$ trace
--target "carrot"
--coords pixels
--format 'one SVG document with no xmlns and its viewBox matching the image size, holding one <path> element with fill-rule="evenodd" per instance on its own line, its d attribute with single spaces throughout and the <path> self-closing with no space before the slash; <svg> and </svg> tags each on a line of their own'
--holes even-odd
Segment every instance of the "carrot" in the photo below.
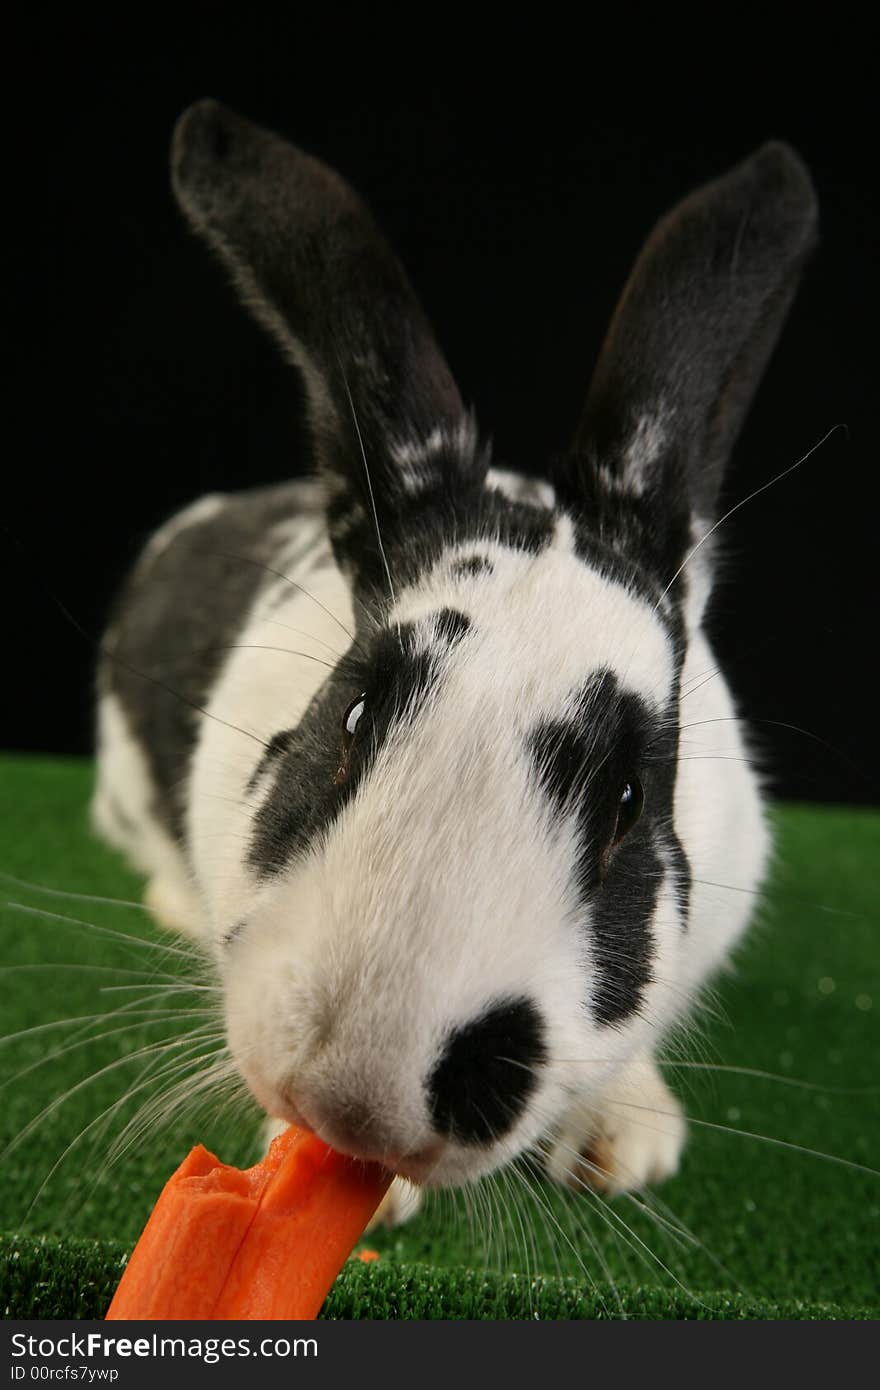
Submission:
<svg viewBox="0 0 880 1390">
<path fill-rule="evenodd" d="M 308 1319 L 316 1316 L 335 1278 L 394 1176 L 384 1168 L 339 1155 L 311 1133 L 292 1127 L 272 1143 L 266 1158 L 246 1171 L 223 1164 L 200 1145 L 193 1149 L 165 1186 L 132 1255 L 105 1317 L 116 1320 L 245 1319 Z"/>
</svg>

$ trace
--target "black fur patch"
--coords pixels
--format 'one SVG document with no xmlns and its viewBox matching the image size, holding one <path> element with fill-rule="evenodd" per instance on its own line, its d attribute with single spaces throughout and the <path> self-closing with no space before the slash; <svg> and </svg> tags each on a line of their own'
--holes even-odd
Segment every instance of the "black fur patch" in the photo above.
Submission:
<svg viewBox="0 0 880 1390">
<path fill-rule="evenodd" d="M 638 259 L 615 312 L 592 379 L 572 453 L 573 468 L 564 468 L 558 480 L 572 506 L 582 496 L 585 515 L 592 502 L 590 475 L 599 461 L 622 488 L 638 492 L 633 511 L 641 514 L 643 543 L 635 550 L 648 564 L 653 549 L 658 577 L 666 584 L 683 558 L 681 523 L 691 512 L 706 519 L 715 515 L 724 467 L 782 325 L 807 255 L 816 244 L 817 206 L 809 174 L 797 155 L 783 143 L 770 142 L 725 175 L 691 194 L 658 223 Z M 641 428 L 646 421 L 654 433 L 654 445 L 646 450 Z"/>
<path fill-rule="evenodd" d="M 246 281 L 245 303 L 279 340 L 287 355 L 302 347 L 311 365 L 303 380 L 322 469 L 340 494 L 331 503 L 331 534 L 337 557 L 347 573 L 373 562 L 376 528 L 387 538 L 405 512 L 411 528 L 413 499 L 404 483 L 399 446 L 404 445 L 415 456 L 419 473 L 440 491 L 455 495 L 460 485 L 479 484 L 487 468 L 459 392 L 403 270 L 359 198 L 336 173 L 277 136 L 209 99 L 190 106 L 176 126 L 172 150 L 172 182 L 178 200 L 197 233 L 207 240 L 239 282 Z"/>
<path fill-rule="evenodd" d="M 449 546 L 485 543 L 488 538 L 512 549 L 537 555 L 549 546 L 554 538 L 557 516 L 552 510 L 511 500 L 497 489 L 483 488 L 479 480 L 472 486 L 460 486 L 454 493 L 441 486 L 423 489 L 407 511 L 382 525 L 382 535 L 392 579 L 396 588 L 416 583 L 421 575 L 433 566 Z M 353 531 L 335 546 L 353 576 L 358 597 L 371 611 L 387 600 L 387 580 L 376 543 L 372 521 L 369 530 Z"/>
<path fill-rule="evenodd" d="M 692 544 L 691 517 L 684 494 L 668 496 L 651 491 L 639 498 L 608 484 L 596 461 L 569 460 L 568 474 L 558 468 L 555 479 L 559 501 L 565 504 L 573 518 L 576 552 L 590 567 L 628 588 L 654 607 L 680 567 Z M 677 577 L 668 594 L 668 607 L 680 610 L 687 596 L 687 570 Z"/>
<path fill-rule="evenodd" d="M 480 574 L 493 574 L 493 566 L 488 558 L 476 555 L 457 561 L 452 567 L 452 575 L 456 578 L 464 578 L 473 577 Z"/>
<path fill-rule="evenodd" d="M 380 630 L 369 647 L 351 648 L 318 692 L 275 760 L 275 777 L 257 815 L 247 855 L 248 863 L 264 876 L 278 872 L 322 836 L 350 800 L 375 761 L 391 731 L 410 712 L 428 701 L 439 677 L 438 656 L 419 648 L 414 627 L 407 625 Z M 350 747 L 342 748 L 342 719 L 351 702 L 365 691 L 365 709 Z"/>
<path fill-rule="evenodd" d="M 469 630 L 471 626 L 470 619 L 464 614 L 456 610 L 446 608 L 440 611 L 436 621 L 436 631 L 438 638 L 451 645 L 460 640 Z"/>
<path fill-rule="evenodd" d="M 464 1144 L 486 1144 L 506 1133 L 517 1120 L 536 1085 L 535 1070 L 547 1060 L 544 1024 L 534 1004 L 525 998 L 500 1002 L 478 1019 L 453 1031 L 428 1081 L 428 1101 L 435 1130 Z"/>
<path fill-rule="evenodd" d="M 116 603 L 101 665 L 101 686 L 119 699 L 135 737 L 144 751 L 157 791 L 154 813 L 176 840 L 183 842 L 187 776 L 202 708 L 258 593 L 268 583 L 278 583 L 278 577 L 265 571 L 279 549 L 271 528 L 302 512 L 302 495 L 296 484 L 255 490 L 224 498 L 221 511 L 182 529 L 154 559 L 146 554 L 135 568 Z"/>
<path fill-rule="evenodd" d="M 638 1010 L 651 975 L 653 948 L 650 927 L 666 863 L 671 860 L 676 866 L 676 892 L 686 913 L 687 862 L 672 829 L 677 727 L 668 713 L 659 719 L 636 694 L 622 690 L 611 671 L 599 671 L 584 685 L 567 718 L 544 722 L 531 736 L 531 750 L 539 777 L 559 816 L 577 818 L 580 850 L 575 868 L 579 896 L 589 912 L 596 964 L 591 1001 L 593 1014 L 600 1023 L 615 1024 Z M 612 846 L 622 788 L 631 777 L 638 775 L 646 791 L 643 815 L 618 845 Z"/>
</svg>

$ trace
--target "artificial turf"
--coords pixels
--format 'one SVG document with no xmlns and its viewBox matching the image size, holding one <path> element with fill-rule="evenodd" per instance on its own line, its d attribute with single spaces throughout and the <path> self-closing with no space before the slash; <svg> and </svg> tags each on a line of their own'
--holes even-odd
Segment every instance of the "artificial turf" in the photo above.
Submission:
<svg viewBox="0 0 880 1390">
<path fill-rule="evenodd" d="M 669 1082 L 683 1097 L 694 1121 L 681 1173 L 655 1192 L 639 1198 L 584 1198 L 509 1174 L 465 1197 L 441 1194 L 408 1226 L 369 1235 L 380 1261 L 348 1264 L 324 1308 L 328 1317 L 411 1318 L 845 1318 L 880 1315 L 880 1067 L 880 814 L 861 810 L 786 805 L 775 810 L 779 857 L 750 936 L 690 1032 L 666 1048 Z M 187 1030 L 203 1026 L 208 1047 L 214 995 L 203 990 L 151 997 L 177 980 L 206 981 L 138 909 L 39 894 L 0 878 L 2 1026 L 0 1126 L 0 1311 L 4 1317 L 101 1317 L 129 1251 L 165 1178 L 195 1141 L 205 1141 L 230 1162 L 251 1162 L 259 1147 L 257 1114 L 244 1102 L 191 1096 L 164 1126 L 155 1119 L 131 1132 L 125 1152 L 108 1167 L 111 1144 L 160 1085 L 141 1069 L 189 1065 L 203 1074 Z M 0 761 L 0 872 L 65 892 L 138 900 L 143 885 L 88 832 L 86 810 L 92 773 L 85 762 L 10 757 Z M 163 1052 L 142 1050 L 175 1038 L 178 1045 Z"/>
</svg>

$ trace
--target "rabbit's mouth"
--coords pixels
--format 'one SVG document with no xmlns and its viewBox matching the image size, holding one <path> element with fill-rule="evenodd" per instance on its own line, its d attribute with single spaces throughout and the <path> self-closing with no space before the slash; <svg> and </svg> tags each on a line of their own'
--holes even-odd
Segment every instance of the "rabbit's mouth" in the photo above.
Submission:
<svg viewBox="0 0 880 1390">
<path fill-rule="evenodd" d="M 451 1145 L 449 1139 L 442 1136 L 434 1136 L 416 1150 L 390 1149 L 383 1136 L 385 1132 L 378 1124 L 371 1124 L 362 1117 L 347 1117 L 344 1122 L 313 1119 L 291 1099 L 286 1101 L 276 1118 L 283 1123 L 293 1125 L 320 1138 L 333 1150 L 365 1162 L 378 1163 L 416 1185 L 430 1185 L 432 1176 L 446 1158 Z"/>
</svg>

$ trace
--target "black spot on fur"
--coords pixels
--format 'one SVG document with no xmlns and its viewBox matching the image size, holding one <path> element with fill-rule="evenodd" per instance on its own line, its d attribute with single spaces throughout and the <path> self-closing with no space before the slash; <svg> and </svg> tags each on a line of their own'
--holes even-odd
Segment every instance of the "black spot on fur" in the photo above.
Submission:
<svg viewBox="0 0 880 1390">
<path fill-rule="evenodd" d="M 546 721 L 532 733 L 530 744 L 538 775 L 560 818 L 575 817 L 578 830 L 578 856 L 574 868 L 579 895 L 589 916 L 596 962 L 591 1001 L 594 1015 L 600 1023 L 615 1024 L 638 1010 L 651 975 L 653 948 L 650 926 L 667 863 L 673 866 L 673 884 L 682 912 L 687 914 L 688 863 L 672 828 L 678 726 L 669 711 L 658 717 L 636 694 L 622 690 L 611 671 L 596 673 L 583 687 L 566 718 Z M 621 791 L 632 776 L 639 776 L 645 788 L 645 807 L 640 819 L 618 845 L 613 844 Z"/>
<path fill-rule="evenodd" d="M 653 947 L 650 926 L 663 876 L 663 866 L 655 847 L 646 841 L 644 831 L 636 827 L 615 851 L 603 885 L 592 899 L 591 934 L 595 946 L 596 974 L 591 997 L 592 1012 L 597 1022 L 606 1025 L 623 1021 L 638 1010 L 645 989 L 651 978 Z"/>
<path fill-rule="evenodd" d="M 353 646 L 316 695 L 275 760 L 276 775 L 256 817 L 247 856 L 249 864 L 264 876 L 279 872 L 323 835 L 353 796 L 378 757 L 392 729 L 415 714 L 429 700 L 439 675 L 436 655 L 419 648 L 412 625 L 382 629 L 367 648 Z M 364 691 L 365 707 L 350 745 L 342 748 L 341 721 L 349 705 Z"/>
<path fill-rule="evenodd" d="M 429 1106 L 435 1130 L 465 1144 L 487 1144 L 507 1132 L 517 1120 L 536 1085 L 535 1070 L 547 1060 L 544 1024 L 534 1004 L 525 998 L 501 1002 L 478 1019 L 453 1031 L 428 1081 Z"/>
<path fill-rule="evenodd" d="M 221 508 L 212 516 L 182 528 L 156 557 L 145 553 L 130 576 L 115 606 L 101 664 L 101 688 L 117 696 L 148 763 L 157 793 L 154 812 L 176 841 L 183 842 L 188 773 L 202 708 L 258 593 L 278 576 L 266 573 L 279 547 L 271 528 L 303 512 L 302 493 L 296 484 L 250 491 L 223 499 Z"/>
<path fill-rule="evenodd" d="M 601 882 L 602 858 L 614 835 L 621 791 L 629 777 L 639 774 L 644 747 L 654 726 L 649 710 L 638 696 L 620 691 L 616 675 L 602 670 L 587 681 L 572 704 L 568 717 L 545 721 L 532 734 L 531 743 L 540 779 L 561 815 L 576 813 L 579 821 L 581 853 L 578 864 L 578 887 L 585 897 Z"/>
<path fill-rule="evenodd" d="M 461 639 L 469 630 L 471 626 L 470 619 L 464 614 L 456 610 L 446 608 L 439 612 L 436 622 L 437 637 L 451 645 Z"/>
<path fill-rule="evenodd" d="M 475 576 L 483 573 L 492 575 L 493 571 L 493 566 L 488 558 L 476 555 L 457 561 L 452 567 L 452 575 L 456 578 L 466 578 Z"/>
</svg>

